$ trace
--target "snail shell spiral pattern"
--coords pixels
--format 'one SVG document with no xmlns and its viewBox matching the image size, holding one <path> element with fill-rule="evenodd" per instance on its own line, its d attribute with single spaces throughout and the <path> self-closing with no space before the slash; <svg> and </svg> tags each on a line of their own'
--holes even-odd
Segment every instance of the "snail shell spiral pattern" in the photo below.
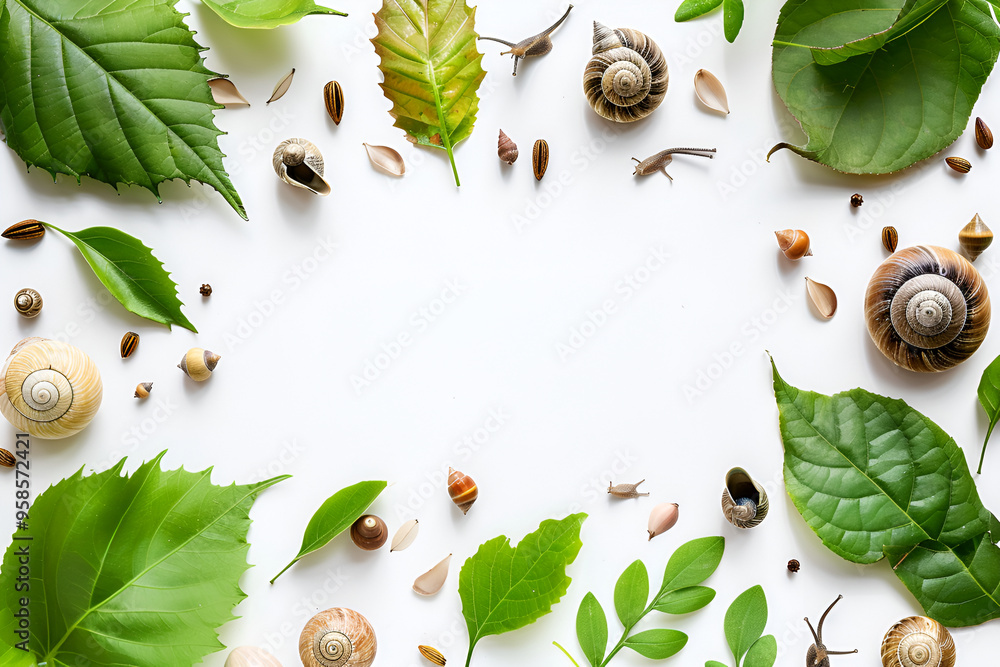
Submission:
<svg viewBox="0 0 1000 667">
<path fill-rule="evenodd" d="M 345 608 L 331 608 L 317 614 L 306 624 L 300 636 L 299 643 L 300 658 L 306 667 L 368 667 L 374 662 L 377 646 L 374 630 L 365 617 L 358 612 Z"/>
<path fill-rule="evenodd" d="M 91 422 L 101 404 L 103 390 L 100 375 L 94 362 L 78 348 L 61 342 L 39 338 L 27 338 L 17 344 L 3 366 L 0 387 L 0 410 L 6 419 L 19 430 L 44 439 L 57 439 L 67 437 L 79 432 Z"/>
<path fill-rule="evenodd" d="M 668 69 L 663 53 L 653 40 L 641 32 L 630 29 L 613 29 L 594 21 L 593 55 L 584 72 L 584 90 L 591 107 L 604 118 L 621 123 L 636 121 L 649 115 L 660 105 L 666 93 L 668 82 Z"/>
<path fill-rule="evenodd" d="M 275 172 L 282 181 L 295 187 L 304 189 L 321 196 L 329 195 L 331 191 L 330 185 L 324 180 L 325 163 L 322 155 L 317 146 L 308 140 L 300 138 L 291 138 L 281 142 L 276 148 L 272 156 L 272 162 Z"/>
<path fill-rule="evenodd" d="M 751 478 L 743 468 L 733 468 L 727 473 L 724 490 L 722 496 L 722 507 L 725 518 L 736 527 L 744 529 L 752 528 L 760 524 L 766 518 L 769 508 L 769 502 L 766 493 L 761 485 Z"/>
<path fill-rule="evenodd" d="M 970 262 L 956 252 L 935 246 L 917 246 L 898 251 L 879 266 L 868 285 L 865 303 L 866 320 L 870 336 L 882 353 L 900 367 L 917 372 L 938 372 L 953 367 L 971 356 L 981 345 L 989 328 L 991 309 L 987 288 L 979 273 Z"/>
<path fill-rule="evenodd" d="M 952 636 L 946 628 L 937 622 L 925 617 L 913 616 L 899 621 L 885 635 L 881 649 L 882 667 L 954 667 L 957 657 L 955 645 Z"/>
</svg>

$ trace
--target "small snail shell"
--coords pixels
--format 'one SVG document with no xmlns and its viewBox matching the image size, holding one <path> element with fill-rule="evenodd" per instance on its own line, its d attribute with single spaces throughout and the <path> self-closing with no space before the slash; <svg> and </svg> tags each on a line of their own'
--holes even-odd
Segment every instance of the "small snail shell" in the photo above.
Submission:
<svg viewBox="0 0 1000 667">
<path fill-rule="evenodd" d="M 35 318 L 40 312 L 43 305 L 43 301 L 41 295 L 36 290 L 29 288 L 24 288 L 17 292 L 14 301 L 15 308 L 19 314 L 26 318 Z"/>
<path fill-rule="evenodd" d="M 979 273 L 970 262 L 956 252 L 935 246 L 917 246 L 898 251 L 883 262 L 875 272 L 867 288 L 865 310 L 869 334 L 882 353 L 900 367 L 916 372 L 937 372 L 953 367 L 971 356 L 981 345 L 989 327 L 991 310 L 987 288 Z"/>
<path fill-rule="evenodd" d="M 472 478 L 449 467 L 448 488 L 449 495 L 454 502 L 466 515 L 478 497 L 478 487 Z"/>
<path fill-rule="evenodd" d="M 358 547 L 367 551 L 373 551 L 378 549 L 386 543 L 388 535 L 388 530 L 384 521 L 380 518 L 374 515 L 363 515 L 351 526 L 350 533 L 351 538 Z"/>
<path fill-rule="evenodd" d="M 663 53 L 653 40 L 641 32 L 630 29 L 613 29 L 594 21 L 593 55 L 584 72 L 584 91 L 591 106 L 598 114 L 609 120 L 624 123 L 641 119 L 653 112 L 661 103 L 666 93 L 668 82 L 668 67 Z"/>
<path fill-rule="evenodd" d="M 100 374 L 94 362 L 79 349 L 66 343 L 40 338 L 27 338 L 17 344 L 3 366 L 0 387 L 0 410 L 6 419 L 19 430 L 40 438 L 53 439 L 63 438 L 79 432 L 91 422 L 101 404 L 103 390 Z"/>
<path fill-rule="evenodd" d="M 882 666 L 887 667 L 953 667 L 956 663 L 956 648 L 952 637 L 948 630 L 938 622 L 925 617 L 914 616 L 903 619 L 891 627 L 885 636 L 881 648 Z"/>
<path fill-rule="evenodd" d="M 760 524 L 768 514 L 769 505 L 767 496 L 763 488 L 755 481 L 749 475 L 744 469 L 738 467 L 732 469 L 727 473 L 725 487 L 722 497 L 722 505 L 724 516 L 730 523 L 739 528 L 751 528 Z"/>
<path fill-rule="evenodd" d="M 786 258 L 790 260 L 798 260 L 805 256 L 811 256 L 810 240 L 807 234 L 802 230 L 787 229 L 782 231 L 775 231 L 775 235 L 779 244 L 779 248 Z"/>
<path fill-rule="evenodd" d="M 299 638 L 299 650 L 301 661 L 305 667 L 369 667 L 374 661 L 377 645 L 375 633 L 367 619 L 357 612 L 346 608 L 331 608 L 317 614 L 307 622 Z"/>
<path fill-rule="evenodd" d="M 275 657 L 265 650 L 254 646 L 240 646 L 233 650 L 227 658 L 224 667 L 282 667 L 281 663 Z"/>
<path fill-rule="evenodd" d="M 974 262 L 978 256 L 990 246 L 993 240 L 993 233 L 977 213 L 971 221 L 960 230 L 959 235 L 959 241 L 962 248 L 966 253 L 969 259 Z"/>
<path fill-rule="evenodd" d="M 274 170 L 283 181 L 295 187 L 302 188 L 319 195 L 324 196 L 329 195 L 331 191 L 329 184 L 323 179 L 324 171 L 324 161 L 319 149 L 312 143 L 302 138 L 292 138 L 281 142 L 275 150 L 272 159 Z"/>
<path fill-rule="evenodd" d="M 222 357 L 210 351 L 199 348 L 191 348 L 182 359 L 178 366 L 182 371 L 192 379 L 199 382 L 207 380 L 211 376 L 219 361 Z"/>
</svg>

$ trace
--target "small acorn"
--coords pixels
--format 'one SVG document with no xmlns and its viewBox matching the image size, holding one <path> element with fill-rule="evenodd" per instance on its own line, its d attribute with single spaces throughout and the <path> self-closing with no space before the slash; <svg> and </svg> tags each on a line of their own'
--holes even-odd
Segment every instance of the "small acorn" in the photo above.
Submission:
<svg viewBox="0 0 1000 667">
<path fill-rule="evenodd" d="M 153 382 L 144 382 L 138 384 L 135 389 L 134 398 L 140 399 L 144 399 L 148 397 L 150 393 L 153 386 Z"/>
<path fill-rule="evenodd" d="M 11 468 L 15 467 L 16 461 L 15 457 L 10 451 L 6 449 L 0 448 L 0 466 Z"/>
<path fill-rule="evenodd" d="M 129 331 L 124 334 L 120 344 L 120 350 L 121 358 L 124 359 L 130 357 L 136 349 L 140 338 L 137 333 Z"/>
<path fill-rule="evenodd" d="M 472 478 L 461 472 L 449 467 L 448 488 L 449 494 L 453 502 L 466 514 L 478 498 L 478 487 Z"/>
<path fill-rule="evenodd" d="M 807 234 L 802 230 L 788 229 L 774 232 L 778 242 L 779 248 L 788 260 L 798 260 L 805 256 L 811 256 L 810 240 Z"/>
<path fill-rule="evenodd" d="M 384 521 L 376 515 L 363 515 L 351 526 L 350 533 L 351 538 L 358 547 L 367 551 L 373 551 L 378 549 L 386 543 L 388 535 L 388 530 Z"/>
<path fill-rule="evenodd" d="M 676 503 L 663 503 L 654 507 L 649 515 L 648 528 L 649 540 L 667 531 L 676 524 L 679 516 L 679 505 Z"/>
<path fill-rule="evenodd" d="M 182 359 L 178 366 L 182 371 L 192 379 L 199 382 L 209 379 L 221 358 L 221 356 L 210 351 L 199 348 L 191 348 Z"/>
<path fill-rule="evenodd" d="M 40 312 L 43 305 L 43 301 L 40 293 L 33 289 L 29 288 L 24 288 L 17 292 L 15 296 L 14 303 L 16 311 L 25 318 L 35 318 Z"/>
</svg>

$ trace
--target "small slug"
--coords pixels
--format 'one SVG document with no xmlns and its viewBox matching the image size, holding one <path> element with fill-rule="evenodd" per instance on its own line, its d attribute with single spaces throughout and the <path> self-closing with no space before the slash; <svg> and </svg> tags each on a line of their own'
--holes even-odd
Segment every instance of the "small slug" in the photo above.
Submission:
<svg viewBox="0 0 1000 667">
<path fill-rule="evenodd" d="M 629 499 L 641 496 L 649 496 L 649 493 L 641 493 L 637 491 L 637 487 L 645 481 L 644 479 L 636 483 L 632 484 L 620 484 L 612 486 L 610 482 L 609 483 L 608 493 L 616 497 Z"/>
</svg>

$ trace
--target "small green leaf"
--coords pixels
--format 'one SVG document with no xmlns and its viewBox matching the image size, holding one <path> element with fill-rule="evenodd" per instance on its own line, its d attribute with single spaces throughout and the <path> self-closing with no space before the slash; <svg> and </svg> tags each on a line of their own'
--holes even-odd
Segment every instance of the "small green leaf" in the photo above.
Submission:
<svg viewBox="0 0 1000 667">
<path fill-rule="evenodd" d="M 772 635 L 765 635 L 756 641 L 749 649 L 744 660 L 743 667 L 773 667 L 777 656 L 777 645 L 776 638 Z"/>
<path fill-rule="evenodd" d="M 293 560 L 271 580 L 271 584 L 300 559 L 304 556 L 324 546 L 360 518 L 367 509 L 387 486 L 386 481 L 364 481 L 342 489 L 326 500 L 315 513 L 307 525 L 300 550 Z"/>
<path fill-rule="evenodd" d="M 1000 355 L 984 370 L 978 389 L 978 398 L 989 419 L 989 425 L 984 442 L 978 468 L 977 474 L 981 474 L 987 446 L 992 432 L 1000 417 Z"/>
<path fill-rule="evenodd" d="M 726 638 L 738 666 L 744 656 L 750 648 L 761 636 L 766 625 L 768 613 L 765 593 L 761 586 L 757 585 L 750 588 L 737 597 L 726 612 L 724 624 Z"/>
<path fill-rule="evenodd" d="M 579 643 L 587 659 L 594 667 L 598 667 L 603 660 L 607 646 L 608 636 L 608 626 L 605 613 L 598 600 L 592 593 L 588 592 L 581 602 L 577 617 L 576 626 Z"/>
<path fill-rule="evenodd" d="M 46 226 L 66 236 L 76 245 L 98 278 L 118 301 L 129 311 L 147 319 L 168 325 L 175 324 L 197 333 L 197 329 L 180 310 L 182 303 L 177 296 L 176 285 L 149 248 L 136 238 L 115 229 L 106 227 L 94 227 L 71 233 L 46 223 Z"/>
<path fill-rule="evenodd" d="M 653 629 L 638 633 L 627 638 L 624 643 L 625 646 L 650 659 L 665 659 L 678 653 L 686 644 L 688 640 L 687 635 L 680 631 L 668 629 Z"/>
<path fill-rule="evenodd" d="M 701 609 L 711 603 L 716 595 L 716 591 L 710 588 L 701 586 L 692 586 L 667 592 L 657 600 L 653 607 L 654 610 L 671 614 L 686 614 Z"/>
<path fill-rule="evenodd" d="M 317 14 L 346 16 L 346 13 L 318 5 L 312 0 L 232 0 L 228 1 L 202 0 L 203 3 L 231 25 L 242 28 L 259 28 L 268 29 L 294 23 L 309 15 Z"/>
<path fill-rule="evenodd" d="M 705 667 L 728 667 L 726 664 L 716 661 L 709 660 L 711 661 L 707 661 Z"/>
<path fill-rule="evenodd" d="M 675 22 L 684 22 L 704 15 L 708 13 L 722 5 L 723 0 L 684 0 L 675 12 Z"/>
<path fill-rule="evenodd" d="M 626 568 L 616 584 L 614 595 L 615 608 L 620 621 L 625 628 L 632 628 L 641 617 L 645 609 L 649 593 L 649 583 L 648 574 L 645 566 L 641 560 L 636 560 Z"/>
<path fill-rule="evenodd" d="M 722 536 L 701 538 L 690 541 L 680 546 L 671 556 L 665 569 L 664 577 L 658 597 L 669 591 L 699 584 L 709 577 L 717 568 L 721 561 L 725 548 L 725 540 Z"/>
<path fill-rule="evenodd" d="M 728 42 L 733 43 L 740 32 L 744 19 L 744 5 L 742 0 L 723 0 L 724 24 L 724 33 Z"/>
</svg>

